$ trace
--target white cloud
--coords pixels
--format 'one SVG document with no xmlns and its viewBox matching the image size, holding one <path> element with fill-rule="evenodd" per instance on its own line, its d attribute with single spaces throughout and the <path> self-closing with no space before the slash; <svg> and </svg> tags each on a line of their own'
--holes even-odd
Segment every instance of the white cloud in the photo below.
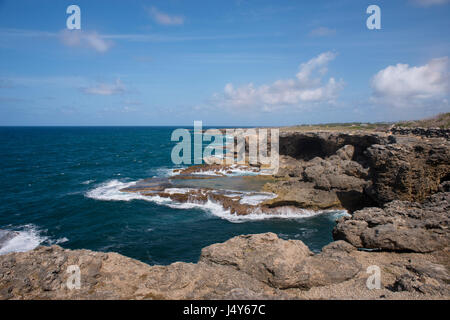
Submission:
<svg viewBox="0 0 450 320">
<path fill-rule="evenodd" d="M 84 93 L 96 95 L 111 95 L 124 93 L 126 90 L 125 86 L 124 86 L 120 80 L 121 79 L 117 79 L 116 82 L 111 84 L 107 83 L 98 83 L 97 85 L 89 87 L 81 88 Z"/>
<path fill-rule="evenodd" d="M 148 10 L 151 17 L 158 23 L 164 25 L 181 25 L 184 23 L 184 19 L 182 16 L 170 15 L 160 11 L 155 7 L 148 8 Z"/>
<path fill-rule="evenodd" d="M 315 103 L 332 103 L 335 99 L 342 88 L 344 84 L 342 80 L 337 81 L 332 77 L 322 84 L 322 78 L 327 71 L 327 64 L 335 58 L 337 54 L 330 52 L 326 52 L 300 65 L 300 69 L 295 79 L 278 80 L 271 84 L 257 87 L 252 83 L 235 88 L 230 82 L 225 86 L 223 94 L 214 96 L 215 103 L 221 106 L 238 108 L 241 107 L 257 107 L 268 112 L 285 106 L 290 106 L 303 107 Z"/>
<path fill-rule="evenodd" d="M 382 69 L 372 78 L 373 98 L 374 101 L 399 107 L 418 106 L 424 106 L 433 101 L 444 99 L 449 92 L 449 61 L 448 57 L 443 57 L 430 60 L 428 63 L 422 66 L 410 66 L 407 64 L 399 64 Z"/>
<path fill-rule="evenodd" d="M 450 0 L 412 0 L 413 3 L 420 6 L 426 7 L 436 5 L 440 5 L 445 4 L 450 2 Z"/>
<path fill-rule="evenodd" d="M 319 37 L 330 36 L 336 34 L 336 30 L 334 29 L 329 28 L 325 27 L 318 27 L 320 28 L 313 29 L 310 33 L 311 36 L 315 36 Z"/>
<path fill-rule="evenodd" d="M 95 32 L 87 32 L 80 30 L 64 30 L 60 32 L 60 38 L 63 44 L 67 46 L 74 47 L 87 47 L 93 49 L 98 52 L 103 53 L 109 50 L 112 45 L 112 42 L 108 40 L 105 40 L 102 36 Z"/>
</svg>

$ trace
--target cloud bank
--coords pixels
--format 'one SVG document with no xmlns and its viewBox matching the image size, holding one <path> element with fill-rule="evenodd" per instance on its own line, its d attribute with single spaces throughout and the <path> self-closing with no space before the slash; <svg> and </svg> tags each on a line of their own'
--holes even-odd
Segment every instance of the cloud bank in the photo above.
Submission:
<svg viewBox="0 0 450 320">
<path fill-rule="evenodd" d="M 247 107 L 256 107 L 261 108 L 266 111 L 271 111 L 286 106 L 294 106 L 300 108 L 317 103 L 333 103 L 341 90 L 344 84 L 342 80 L 338 81 L 331 77 L 323 83 L 322 78 L 327 72 L 327 66 L 329 62 L 335 59 L 336 54 L 332 52 L 325 52 L 300 65 L 299 71 L 296 75 L 296 78 L 284 80 L 278 80 L 271 84 L 266 85 L 256 86 L 252 83 L 237 87 L 230 83 L 226 84 L 223 94 L 213 96 L 215 103 L 220 106 L 236 108 Z"/>
<path fill-rule="evenodd" d="M 441 99 L 445 99 L 450 90 L 449 79 L 449 61 L 448 57 L 443 57 L 430 60 L 427 64 L 420 66 L 410 66 L 407 64 L 401 64 L 393 65 L 379 71 L 372 79 L 373 99 L 374 101 L 398 107 L 424 106 Z"/>
</svg>

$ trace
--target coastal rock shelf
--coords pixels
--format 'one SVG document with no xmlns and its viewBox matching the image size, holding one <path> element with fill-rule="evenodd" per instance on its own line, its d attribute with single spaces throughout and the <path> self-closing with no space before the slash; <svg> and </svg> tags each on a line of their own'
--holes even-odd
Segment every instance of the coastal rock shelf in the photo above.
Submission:
<svg viewBox="0 0 450 320">
<path fill-rule="evenodd" d="M 448 252 L 439 251 L 428 254 L 380 252 L 363 252 L 344 241 L 336 241 L 324 247 L 321 253 L 314 255 L 300 240 L 282 240 L 272 233 L 239 236 L 222 243 L 203 248 L 199 262 L 195 264 L 179 262 L 166 266 L 151 266 L 115 253 L 102 253 L 85 250 L 65 250 L 58 246 L 42 247 L 23 253 L 11 253 L 0 257 L 0 299 L 337 299 L 440 299 L 449 297 Z M 374 263 L 382 269 L 382 288 L 370 291 L 366 285 L 367 275 L 366 268 Z M 70 276 L 66 271 L 69 265 L 78 265 L 82 276 L 80 289 L 70 290 L 66 284 Z"/>
<path fill-rule="evenodd" d="M 146 196 L 156 196 L 183 203 L 204 203 L 210 201 L 221 205 L 232 214 L 244 215 L 253 213 L 276 214 L 283 210 L 313 210 L 317 211 L 330 210 L 345 210 L 352 212 L 368 207 L 381 206 L 392 200 L 421 201 L 445 186 L 450 178 L 450 141 L 443 138 L 425 138 L 412 136 L 399 136 L 378 132 L 281 132 L 280 137 L 280 152 L 279 170 L 272 175 L 260 165 L 228 165 L 216 163 L 192 166 L 184 169 L 175 170 L 174 175 L 165 180 L 153 179 L 145 179 L 136 186 L 122 190 L 126 192 L 138 192 Z M 263 192 L 274 195 L 251 205 L 242 202 L 243 194 L 236 193 L 232 198 L 223 191 L 236 191 Z M 166 188 L 177 188 L 183 192 L 165 191 Z"/>
<path fill-rule="evenodd" d="M 165 266 L 151 266 L 115 253 L 103 253 L 86 250 L 66 250 L 58 246 L 42 247 L 23 253 L 10 253 L 0 257 L 0 299 L 7 299 L 450 299 L 450 232 L 450 142 L 443 137 L 431 138 L 370 132 L 281 132 L 280 137 L 280 169 L 275 175 L 269 175 L 259 166 L 230 167 L 219 164 L 195 166 L 180 170 L 170 177 L 145 179 L 120 191 L 184 203 L 203 203 L 212 201 L 235 215 L 264 214 L 276 215 L 289 208 L 299 215 L 305 210 L 345 209 L 353 215 L 339 218 L 333 232 L 334 242 L 323 247 L 320 253 L 314 254 L 301 240 L 283 240 L 273 233 L 243 235 L 203 248 L 198 264 L 178 262 Z M 69 275 L 66 271 L 69 265 L 78 265 L 81 271 L 81 289 L 69 290 L 66 284 Z M 370 275 L 366 270 L 374 265 L 381 271 L 381 289 L 369 290 L 365 282 Z M 15 234 L 0 234 L 0 243 L 7 240 Z"/>
<path fill-rule="evenodd" d="M 190 169 L 189 174 L 183 173 L 167 179 L 153 178 L 142 180 L 131 186 L 120 190 L 122 192 L 138 193 L 143 196 L 153 198 L 166 199 L 178 203 L 203 204 L 210 202 L 222 206 L 223 210 L 227 211 L 231 214 L 236 215 L 263 214 L 279 214 L 283 212 L 275 208 L 270 208 L 263 203 L 277 196 L 272 193 L 262 191 L 263 186 L 269 181 L 275 180 L 268 176 L 224 176 L 196 174 Z M 288 209 L 293 210 L 297 208 L 283 208 L 284 212 Z M 300 215 L 302 210 L 297 210 Z M 209 168 L 209 172 L 214 169 Z"/>
</svg>

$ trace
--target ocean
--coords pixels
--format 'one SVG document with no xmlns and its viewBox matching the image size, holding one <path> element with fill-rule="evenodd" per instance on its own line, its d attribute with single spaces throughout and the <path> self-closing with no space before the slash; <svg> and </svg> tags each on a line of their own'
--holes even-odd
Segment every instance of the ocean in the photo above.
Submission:
<svg viewBox="0 0 450 320">
<path fill-rule="evenodd" d="M 0 131 L 2 186 L 0 206 L 0 231 L 18 231 L 17 236 L 7 242 L 0 250 L 0 254 L 15 251 L 27 251 L 39 245 L 57 244 L 67 249 L 88 249 L 98 251 L 116 252 L 150 264 L 169 264 L 176 261 L 196 262 L 203 247 L 243 234 L 274 232 L 281 238 L 301 240 L 316 252 L 332 240 L 331 232 L 341 211 L 315 213 L 299 218 L 288 215 L 276 218 L 264 216 L 236 217 L 213 203 L 202 205 L 178 204 L 118 191 L 143 178 L 170 176 L 175 168 L 170 157 L 175 142 L 170 141 L 173 127 L 1 127 Z"/>
</svg>

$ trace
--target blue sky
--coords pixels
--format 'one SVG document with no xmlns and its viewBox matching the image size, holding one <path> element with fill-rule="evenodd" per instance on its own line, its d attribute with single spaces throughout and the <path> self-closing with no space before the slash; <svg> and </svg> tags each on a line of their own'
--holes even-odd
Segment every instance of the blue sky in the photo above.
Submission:
<svg viewBox="0 0 450 320">
<path fill-rule="evenodd" d="M 53 0 L 49 1 L 0 0 L 0 125 L 192 125 L 194 120 L 202 120 L 204 125 L 215 126 L 290 125 L 309 123 L 364 121 L 390 121 L 421 118 L 449 110 L 450 4 L 448 0 L 328 1 L 205 0 L 147 1 Z M 369 30 L 366 26 L 366 8 L 373 3 L 381 8 L 381 30 Z M 81 30 L 66 30 L 67 8 L 71 3 L 81 7 Z"/>
</svg>

